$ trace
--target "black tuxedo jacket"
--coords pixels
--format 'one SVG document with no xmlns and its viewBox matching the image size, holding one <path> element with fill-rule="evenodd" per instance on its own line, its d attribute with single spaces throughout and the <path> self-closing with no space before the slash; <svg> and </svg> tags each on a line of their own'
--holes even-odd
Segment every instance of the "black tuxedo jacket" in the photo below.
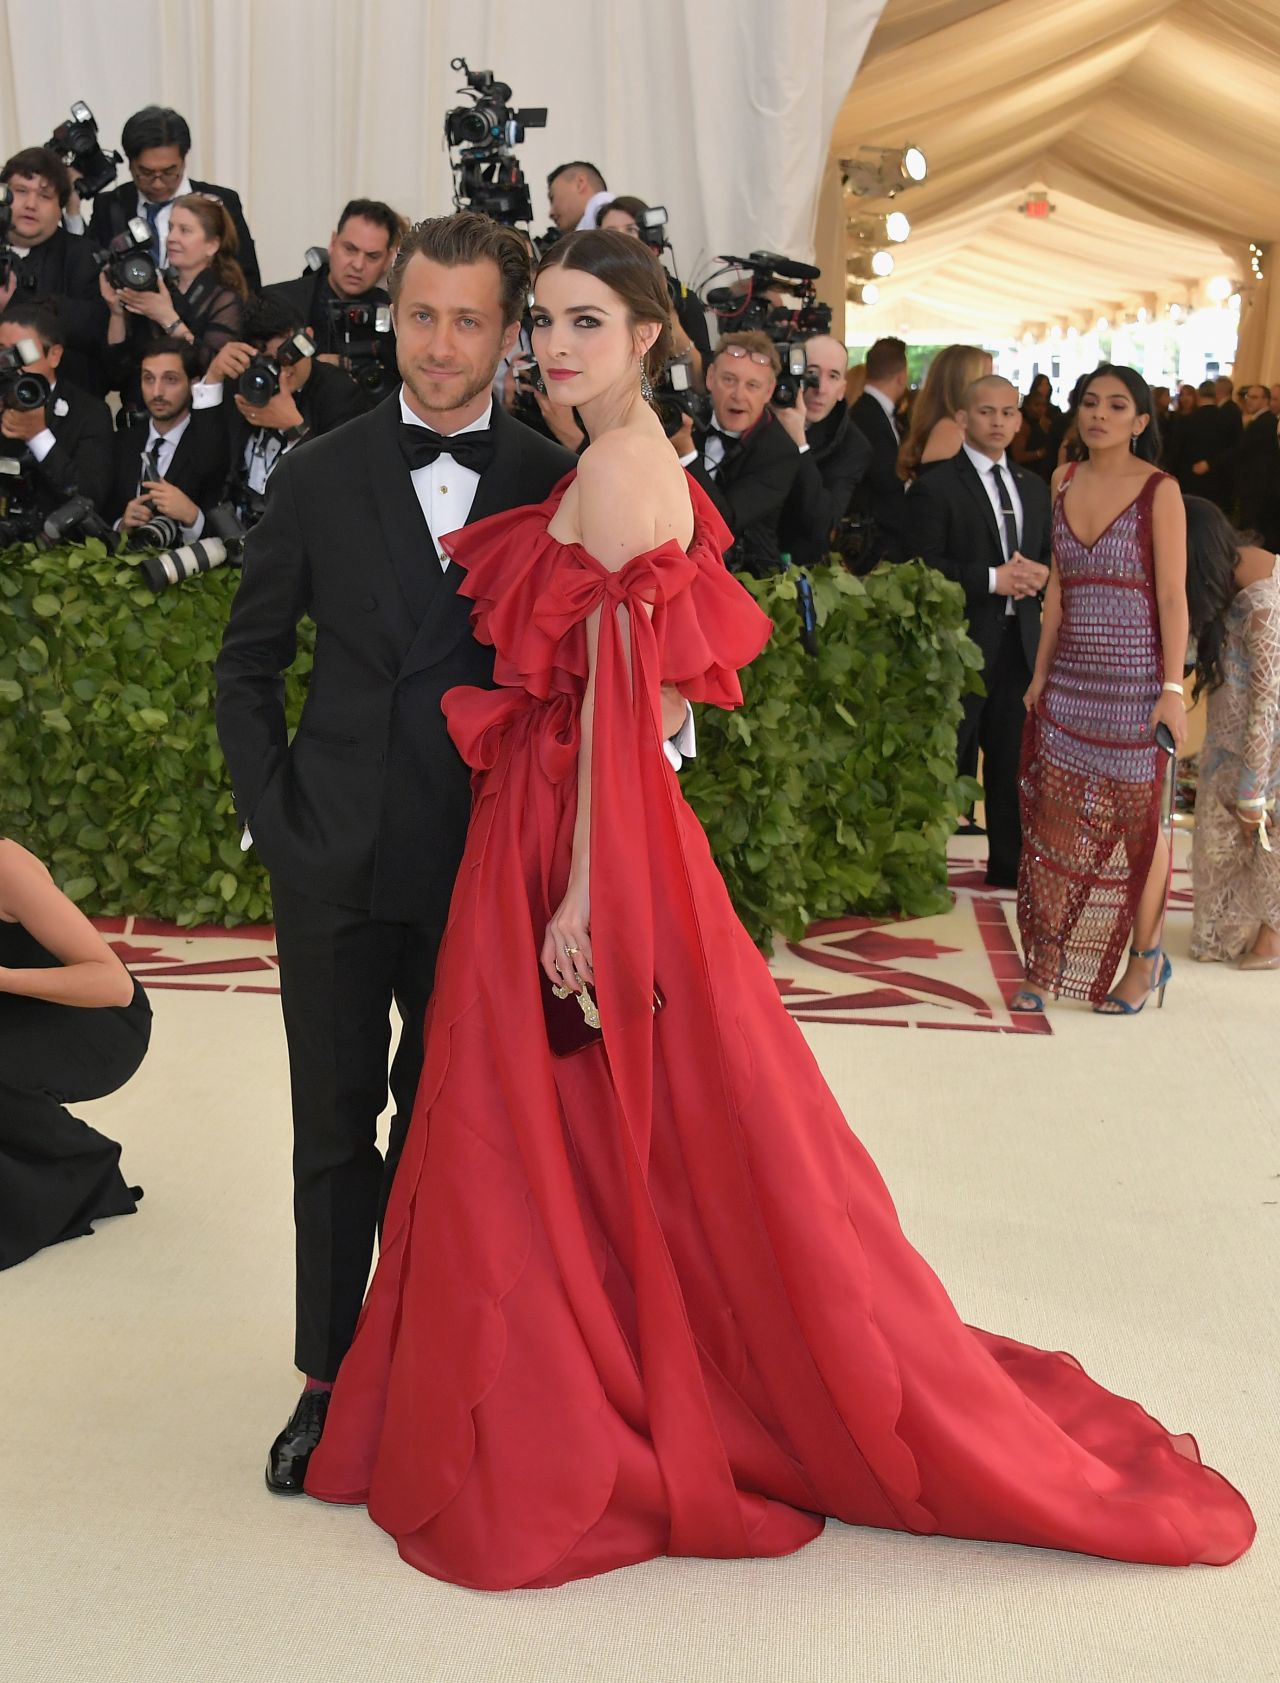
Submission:
<svg viewBox="0 0 1280 1683">
<path fill-rule="evenodd" d="M 990 591 L 989 570 L 1005 561 L 995 512 L 977 470 L 962 448 L 953 458 L 937 463 L 913 482 L 906 497 L 905 553 L 908 558 L 918 556 L 961 585 L 965 593 L 970 635 L 982 650 L 989 669 L 1003 634 L 1008 598 Z M 1042 478 L 1010 462 L 1008 466 L 1023 506 L 1021 553 L 1030 560 L 1052 564 L 1051 495 Z M 1034 597 L 1014 600 L 1027 665 L 1034 669 L 1040 634 L 1040 602 Z"/>
<path fill-rule="evenodd" d="M 108 325 L 108 310 L 101 293 L 93 246 L 87 237 L 71 233 L 60 227 L 45 241 L 15 263 L 16 299 L 39 297 L 53 300 L 66 341 L 60 372 L 83 391 L 101 397 L 107 389 L 102 360 Z"/>
<path fill-rule="evenodd" d="M 799 469 L 801 458 L 798 448 L 768 408 L 758 424 L 737 441 L 729 441 L 714 478 L 705 471 L 702 454 L 708 430 L 695 427 L 694 440 L 698 455 L 688 470 L 718 508 L 735 539 L 725 558 L 729 568 L 761 577 L 780 570 L 779 519 Z"/>
<path fill-rule="evenodd" d="M 870 458 L 853 497 L 853 506 L 874 520 L 879 532 L 879 558 L 897 562 L 904 559 L 905 508 L 904 484 L 896 472 L 899 443 L 893 426 L 876 398 L 864 390 L 851 409 L 852 419 L 870 446 Z"/>
<path fill-rule="evenodd" d="M 493 653 L 470 635 L 470 601 L 456 593 L 464 572 L 453 562 L 443 571 L 399 446 L 400 408 L 394 396 L 370 413 L 289 453 L 270 478 L 265 515 L 248 538 L 242 578 L 217 664 L 217 722 L 240 814 L 250 826 L 255 846 L 274 877 L 321 901 L 368 910 L 374 918 L 443 926 L 470 819 L 470 773 L 447 735 L 440 699 L 454 685 L 492 686 Z M 576 461 L 568 452 L 531 432 L 494 403 L 495 458 L 480 478 L 469 521 L 543 499 Z M 286 738 L 282 674 L 295 658 L 297 623 L 306 614 L 316 626 L 315 661 L 304 711 L 292 746 Z"/>
<path fill-rule="evenodd" d="M 103 248 L 118 234 L 123 232 L 129 219 L 142 215 L 139 190 L 131 179 L 95 197 L 91 216 L 87 225 L 88 237 Z M 241 200 L 235 191 L 226 187 L 192 179 L 191 191 L 212 195 L 223 203 L 236 229 L 239 247 L 236 256 L 251 291 L 256 293 L 261 287 L 261 278 L 254 243 L 244 216 Z"/>
<path fill-rule="evenodd" d="M 19 440 L 0 439 L 0 453 L 23 460 L 41 516 L 46 516 L 77 492 L 90 498 L 100 513 L 107 498 L 111 475 L 113 440 L 111 415 L 107 404 L 100 398 L 77 388 L 70 382 L 59 377 L 46 412 L 46 421 L 57 442 L 38 464 Z M 65 405 L 66 414 L 57 413 Z"/>
<path fill-rule="evenodd" d="M 326 299 L 337 296 L 328 288 L 328 268 L 320 271 L 308 271 L 292 280 L 272 284 L 264 289 L 264 295 L 278 297 L 297 311 L 300 319 L 315 341 L 318 354 L 337 353 L 341 347 L 341 340 L 332 330 Z M 399 388 L 400 380 L 395 358 L 395 336 L 393 331 L 386 335 L 382 359 L 383 376 L 376 391 L 366 392 L 359 387 L 362 409 L 369 409 Z M 385 305 L 390 303 L 389 295 L 382 287 L 375 287 L 351 302 Z"/>
<path fill-rule="evenodd" d="M 221 498 L 228 477 L 227 430 L 220 416 L 208 410 L 194 411 L 166 471 L 165 480 L 181 489 L 206 514 Z M 137 495 L 150 424 L 148 416 L 135 420 L 116 434 L 111 492 L 104 512 L 109 520 L 120 519 L 126 505 Z"/>
<path fill-rule="evenodd" d="M 330 365 L 313 361 L 307 382 L 294 395 L 297 406 L 312 435 L 317 437 L 333 430 L 367 411 L 367 404 L 356 386 L 341 370 Z M 228 468 L 227 487 L 233 486 L 244 463 L 246 446 L 252 429 L 234 402 L 234 388 L 227 386 L 220 407 L 226 437 Z"/>
<path fill-rule="evenodd" d="M 801 565 L 823 562 L 830 552 L 833 529 L 843 519 L 870 462 L 871 448 L 843 400 L 827 419 L 806 433 L 811 448 L 801 454 L 797 475 L 783 512 L 779 527 L 781 548 Z"/>
</svg>

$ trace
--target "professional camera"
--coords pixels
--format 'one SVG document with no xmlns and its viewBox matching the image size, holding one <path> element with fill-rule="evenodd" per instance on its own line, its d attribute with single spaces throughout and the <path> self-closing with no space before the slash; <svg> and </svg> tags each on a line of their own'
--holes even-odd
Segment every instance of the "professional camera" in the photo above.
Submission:
<svg viewBox="0 0 1280 1683">
<path fill-rule="evenodd" d="M 698 393 L 693 387 L 689 359 L 678 358 L 669 363 L 654 385 L 653 405 L 657 412 L 667 437 L 672 439 L 680 430 L 686 417 L 704 425 L 710 418 L 712 404 L 706 394 Z"/>
<path fill-rule="evenodd" d="M 253 408 L 263 408 L 281 390 L 280 373 L 283 367 L 290 366 L 315 355 L 315 343 L 306 333 L 301 331 L 285 339 L 274 357 L 264 351 L 256 353 L 238 378 L 235 389 Z"/>
<path fill-rule="evenodd" d="M 722 255 L 723 273 L 731 269 L 747 272 L 746 286 L 714 288 L 705 292 L 705 302 L 716 314 L 721 332 L 764 330 L 779 348 L 783 365 L 771 403 L 780 409 L 794 406 L 803 388 L 817 386 L 817 377 L 809 375 L 802 339 L 831 331 L 831 308 L 817 300 L 814 283 L 821 276 L 820 268 L 765 251 L 753 251 L 746 259 Z M 791 304 L 778 302 L 780 294 L 796 300 Z"/>
<path fill-rule="evenodd" d="M 93 197 L 111 185 L 116 179 L 117 167 L 123 160 L 119 151 L 105 152 L 99 141 L 96 121 L 91 110 L 84 102 L 76 101 L 71 106 L 69 119 L 58 126 L 47 144 L 47 148 L 80 174 L 75 188 L 81 197 Z"/>
<path fill-rule="evenodd" d="M 129 220 L 124 231 L 114 237 L 104 250 L 95 253 L 95 261 L 105 273 L 109 283 L 115 290 L 158 291 L 158 267 L 151 254 L 151 231 L 145 219 L 135 216 Z"/>
<path fill-rule="evenodd" d="M 0 348 L 0 410 L 32 411 L 41 407 L 48 401 L 52 388 L 44 374 L 27 372 L 27 365 L 40 359 L 41 353 L 39 345 L 32 339 L 21 339 L 12 347 Z"/>
<path fill-rule="evenodd" d="M 206 536 L 189 545 L 168 548 L 158 553 L 142 557 L 138 564 L 147 585 L 157 594 L 175 584 L 241 558 L 246 534 L 233 506 L 226 501 L 208 513 L 205 524 Z"/>
<path fill-rule="evenodd" d="M 818 373 L 808 371 L 806 350 L 803 342 L 783 342 L 779 347 L 782 364 L 770 402 L 776 408 L 793 408 L 805 388 L 815 389 L 819 383 Z"/>
<path fill-rule="evenodd" d="M 465 73 L 466 86 L 458 91 L 474 103 L 445 113 L 445 136 L 455 180 L 454 201 L 456 209 L 470 208 L 506 225 L 530 221 L 533 215 L 529 188 L 512 148 L 524 139 L 527 127 L 546 127 L 547 108 L 512 110 L 507 103 L 513 93 L 510 86 L 495 79 L 491 70 L 471 71 L 463 57 L 451 59 L 451 69 Z"/>
<path fill-rule="evenodd" d="M 391 352 L 392 317 L 390 306 L 369 301 L 351 301 L 330 295 L 325 300 L 329 345 L 336 346 L 344 367 L 354 381 L 365 391 L 375 393 L 381 389 L 394 358 Z"/>
<path fill-rule="evenodd" d="M 117 542 L 117 534 L 99 514 L 91 499 L 81 494 L 73 494 L 70 498 L 47 516 L 35 540 L 42 549 L 54 547 L 75 538 L 95 538 L 114 550 Z"/>
</svg>

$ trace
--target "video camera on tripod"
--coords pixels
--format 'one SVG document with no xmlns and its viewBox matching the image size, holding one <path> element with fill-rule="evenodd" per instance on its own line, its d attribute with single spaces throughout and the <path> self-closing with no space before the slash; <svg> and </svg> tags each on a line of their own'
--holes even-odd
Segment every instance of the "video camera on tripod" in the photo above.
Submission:
<svg viewBox="0 0 1280 1683">
<path fill-rule="evenodd" d="M 745 258 L 722 256 L 719 260 L 726 266 L 711 277 L 712 281 L 732 269 L 747 273 L 746 286 L 721 286 L 704 291 L 705 304 L 715 313 L 721 332 L 763 330 L 779 348 L 783 366 L 771 402 L 777 408 L 794 407 L 803 388 L 817 386 L 817 376 L 808 373 L 803 339 L 831 331 L 831 306 L 818 301 L 814 284 L 822 273 L 818 267 L 765 251 L 754 251 Z M 796 300 L 790 305 L 781 301 L 784 295 Z"/>
<path fill-rule="evenodd" d="M 466 86 L 458 91 L 474 103 L 447 111 L 444 118 L 446 142 L 455 179 L 454 207 L 476 210 L 507 226 L 533 219 L 528 184 L 512 148 L 524 139 L 527 127 L 546 127 L 547 108 L 510 109 L 511 86 L 496 80 L 490 70 L 471 71 L 464 57 L 451 59 L 451 69 L 465 73 Z"/>
</svg>

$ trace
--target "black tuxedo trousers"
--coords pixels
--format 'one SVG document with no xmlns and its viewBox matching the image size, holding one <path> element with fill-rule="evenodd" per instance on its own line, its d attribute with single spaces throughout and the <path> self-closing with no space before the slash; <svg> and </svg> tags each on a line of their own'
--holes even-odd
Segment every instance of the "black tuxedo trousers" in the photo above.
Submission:
<svg viewBox="0 0 1280 1683">
<path fill-rule="evenodd" d="M 271 875 L 293 1108 L 298 1367 L 314 1378 L 332 1380 L 350 1343 L 368 1279 L 373 1246 L 413 1107 L 422 1066 L 424 1015 L 470 812 L 469 772 L 448 737 L 439 700 L 455 684 L 492 684 L 492 653 L 473 641 L 458 566 L 442 569 L 399 446 L 400 405 L 395 394 L 377 409 L 291 451 L 270 477 L 265 515 L 248 540 L 242 579 L 218 663 L 218 723 L 239 810 Z M 575 459 L 494 407 L 495 456 L 477 486 L 470 520 L 545 498 Z M 287 743 L 280 677 L 294 657 L 296 625 L 305 614 L 316 624 L 316 654 L 306 705 L 294 741 Z M 393 1110 L 385 1156 L 377 1147 L 377 1127 L 390 1086 Z M 387 1082 L 393 1003 L 402 1025 Z"/>
</svg>

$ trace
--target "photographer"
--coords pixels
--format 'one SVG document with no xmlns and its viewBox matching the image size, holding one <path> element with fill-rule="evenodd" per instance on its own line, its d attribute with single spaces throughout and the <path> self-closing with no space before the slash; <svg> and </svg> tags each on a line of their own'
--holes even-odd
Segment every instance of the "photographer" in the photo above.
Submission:
<svg viewBox="0 0 1280 1683">
<path fill-rule="evenodd" d="M 243 340 L 230 342 L 219 351 L 202 381 L 192 389 L 195 411 L 221 407 L 229 461 L 229 495 L 247 525 L 259 516 L 268 478 L 284 454 L 309 437 L 324 434 L 366 410 L 362 395 L 344 373 L 307 355 L 292 363 L 277 362 L 282 346 L 305 328 L 298 311 L 276 295 L 251 299 L 244 312 Z M 278 391 L 264 405 L 255 406 L 235 388 L 248 367 L 266 357 L 277 367 Z"/>
<path fill-rule="evenodd" d="M 239 197 L 231 188 L 188 178 L 185 163 L 192 144 L 188 123 L 174 110 L 151 105 L 130 117 L 122 130 L 121 141 L 133 180 L 96 196 L 87 232 L 94 243 L 104 248 L 137 216 L 145 219 L 152 231 L 152 256 L 157 265 L 162 264 L 172 206 L 177 200 L 196 192 L 210 196 L 223 204 L 236 231 L 236 254 L 249 289 L 256 292 L 262 284 L 255 249 Z"/>
<path fill-rule="evenodd" d="M 25 479 L 32 511 L 46 516 L 78 492 L 100 507 L 107 494 L 111 473 L 112 425 L 107 403 L 59 376 L 65 361 L 63 333 L 58 315 L 49 304 L 21 299 L 0 313 L 0 348 L 9 349 L 24 340 L 35 340 L 43 352 L 39 360 L 26 365 L 25 372 L 44 376 L 52 389 L 44 407 L 31 410 L 0 409 L 0 454 L 20 463 L 21 475 L 0 477 L 0 490 L 10 491 L 5 501 L 12 502 L 14 479 Z"/>
<path fill-rule="evenodd" d="M 71 175 L 63 161 L 44 147 L 34 147 L 18 152 L 6 162 L 0 176 L 12 196 L 11 225 L 5 239 L 8 262 L 0 261 L 0 311 L 17 296 L 57 299 L 64 344 L 64 377 L 88 393 L 101 397 L 107 391 L 101 361 L 108 316 L 99 290 L 97 266 L 91 242 L 82 235 L 68 232 L 62 225 L 62 213 L 72 193 Z"/>
<path fill-rule="evenodd" d="M 329 241 L 327 262 L 293 280 L 269 285 L 264 295 L 282 298 L 300 319 L 316 344 L 319 360 L 342 367 L 354 375 L 371 407 L 398 384 L 394 332 L 376 333 L 371 314 L 391 302 L 382 283 L 407 228 L 404 219 L 383 201 L 356 199 L 348 202 Z M 367 306 L 369 321 L 353 327 L 346 313 L 351 306 Z"/>
<path fill-rule="evenodd" d="M 833 530 L 847 513 L 854 492 L 868 469 L 872 447 L 852 419 L 844 395 L 848 360 L 844 344 L 830 335 L 820 334 L 805 341 L 806 377 L 799 403 L 773 411 L 801 452 L 799 469 L 779 523 L 780 545 L 798 564 L 807 565 L 824 560 L 831 550 Z"/>
<path fill-rule="evenodd" d="M 116 434 L 111 493 L 105 513 L 129 534 L 161 513 L 180 523 L 183 542 L 192 542 L 202 534 L 206 511 L 218 503 L 227 479 L 228 449 L 226 429 L 216 411 L 192 412 L 196 360 L 191 344 L 176 338 L 158 338 L 143 349 L 140 373 L 141 398 L 147 413 Z"/>
<path fill-rule="evenodd" d="M 736 540 L 726 559 L 731 568 L 761 577 L 780 570 L 779 519 L 798 472 L 801 458 L 796 443 L 769 406 L 781 364 L 776 346 L 765 332 L 755 330 L 725 334 L 718 343 L 705 379 L 713 406 L 713 424 L 701 428 L 688 419 L 672 440 L 681 462 L 714 501 Z"/>
<path fill-rule="evenodd" d="M 116 288 L 106 270 L 100 277 L 101 292 L 110 312 L 106 366 L 113 388 L 120 390 L 125 409 L 136 414 L 142 404 L 138 378 L 144 348 L 158 338 L 179 338 L 195 347 L 200 363 L 207 363 L 223 345 L 238 337 L 248 288 L 236 256 L 237 233 L 223 204 L 195 192 L 172 203 L 166 242 L 168 270 L 156 275 L 153 289 Z"/>
<path fill-rule="evenodd" d="M 674 354 L 679 357 L 691 352 L 690 363 L 696 389 L 703 390 L 704 371 L 711 358 L 711 345 L 706 313 L 700 299 L 666 270 L 673 311 Z M 602 204 L 596 213 L 596 226 L 623 232 L 640 239 L 644 238 L 642 218 L 652 208 L 638 197 L 622 195 Z"/>
<path fill-rule="evenodd" d="M 548 197 L 551 220 L 561 234 L 596 226 L 596 213 L 611 198 L 601 172 L 590 162 L 575 160 L 555 168 L 547 177 Z"/>
</svg>

